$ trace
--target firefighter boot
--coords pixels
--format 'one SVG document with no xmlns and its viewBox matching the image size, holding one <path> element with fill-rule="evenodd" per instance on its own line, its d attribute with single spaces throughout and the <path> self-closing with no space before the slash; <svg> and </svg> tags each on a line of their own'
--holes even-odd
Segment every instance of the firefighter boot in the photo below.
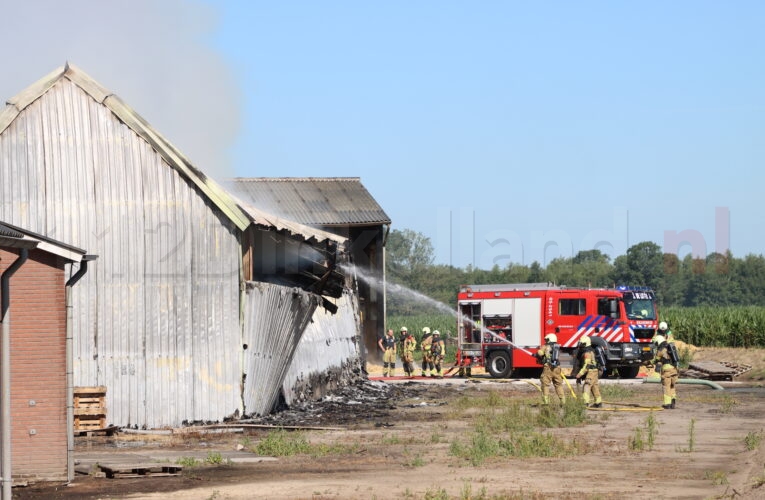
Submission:
<svg viewBox="0 0 765 500">
<path fill-rule="evenodd" d="M 662 408 L 665 409 L 671 409 L 672 407 L 672 398 L 669 396 L 664 396 Z"/>
<path fill-rule="evenodd" d="M 676 408 L 676 398 L 672 398 L 670 405 L 671 410 Z"/>
<path fill-rule="evenodd" d="M 388 377 L 389 375 L 389 365 L 388 363 L 384 363 L 383 366 L 383 377 Z"/>
</svg>

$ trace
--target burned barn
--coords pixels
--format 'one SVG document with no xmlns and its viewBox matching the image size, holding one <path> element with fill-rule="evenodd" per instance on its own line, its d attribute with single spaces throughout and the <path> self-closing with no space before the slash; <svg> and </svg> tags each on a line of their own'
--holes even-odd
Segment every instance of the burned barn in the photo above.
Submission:
<svg viewBox="0 0 765 500">
<path fill-rule="evenodd" d="M 73 377 L 75 386 L 106 386 L 108 423 L 120 426 L 151 428 L 269 413 L 282 396 L 286 401 L 313 396 L 323 390 L 317 383 L 336 384 L 359 373 L 357 301 L 341 269 L 348 252 L 347 238 L 280 218 L 245 205 L 200 170 L 121 99 L 74 66 L 67 65 L 51 73 L 10 99 L 0 114 L 0 220 L 73 245 L 100 257 L 73 292 Z M 292 366 L 306 348 L 323 361 L 313 366 Z"/>
</svg>

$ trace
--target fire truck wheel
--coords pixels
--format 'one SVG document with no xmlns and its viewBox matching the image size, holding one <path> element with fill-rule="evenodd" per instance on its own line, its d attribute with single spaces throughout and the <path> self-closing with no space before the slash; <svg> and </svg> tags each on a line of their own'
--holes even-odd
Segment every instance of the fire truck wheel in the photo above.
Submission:
<svg viewBox="0 0 765 500">
<path fill-rule="evenodd" d="M 618 368 L 619 377 L 625 379 L 632 379 L 636 378 L 640 370 L 640 366 L 635 367 L 622 367 Z"/>
<path fill-rule="evenodd" d="M 509 353 L 502 351 L 497 351 L 492 353 L 488 362 L 488 370 L 492 378 L 507 378 L 510 374 L 512 370 L 512 367 Z"/>
</svg>

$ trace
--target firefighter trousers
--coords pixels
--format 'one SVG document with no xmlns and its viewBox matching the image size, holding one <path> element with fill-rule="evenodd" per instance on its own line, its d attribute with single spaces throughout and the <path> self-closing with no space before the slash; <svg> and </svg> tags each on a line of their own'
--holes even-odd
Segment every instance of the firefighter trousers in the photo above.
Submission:
<svg viewBox="0 0 765 500">
<path fill-rule="evenodd" d="M 661 371 L 661 380 L 663 388 L 663 405 L 670 405 L 675 398 L 676 400 L 676 386 L 679 376 L 677 368 L 676 368 L 670 364 L 663 364 Z"/>
<path fill-rule="evenodd" d="M 548 364 L 544 365 L 540 380 L 543 399 L 544 404 L 548 404 L 549 400 L 550 384 L 554 386 L 557 395 L 562 403 L 565 403 L 565 393 L 563 385 L 564 385 L 562 370 L 560 366 L 553 368 Z"/>
</svg>

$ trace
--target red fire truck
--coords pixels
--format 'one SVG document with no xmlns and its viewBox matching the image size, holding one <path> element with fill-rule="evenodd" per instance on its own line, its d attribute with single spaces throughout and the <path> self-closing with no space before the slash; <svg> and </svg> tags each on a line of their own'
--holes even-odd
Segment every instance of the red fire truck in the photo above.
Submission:
<svg viewBox="0 0 765 500">
<path fill-rule="evenodd" d="M 570 288 L 542 283 L 493 285 L 466 285 L 461 287 L 458 296 L 457 316 L 458 345 L 457 362 L 460 367 L 482 366 L 495 378 L 506 378 L 516 369 L 539 368 L 535 354 L 547 334 L 555 333 L 561 348 L 561 363 L 573 365 L 578 341 L 584 335 L 591 336 L 593 346 L 601 346 L 606 358 L 605 372 L 610 375 L 615 369 L 622 378 L 634 378 L 638 374 L 641 362 L 651 356 L 651 340 L 656 328 L 656 310 L 653 292 L 625 287 L 618 289 L 594 289 Z"/>
</svg>

